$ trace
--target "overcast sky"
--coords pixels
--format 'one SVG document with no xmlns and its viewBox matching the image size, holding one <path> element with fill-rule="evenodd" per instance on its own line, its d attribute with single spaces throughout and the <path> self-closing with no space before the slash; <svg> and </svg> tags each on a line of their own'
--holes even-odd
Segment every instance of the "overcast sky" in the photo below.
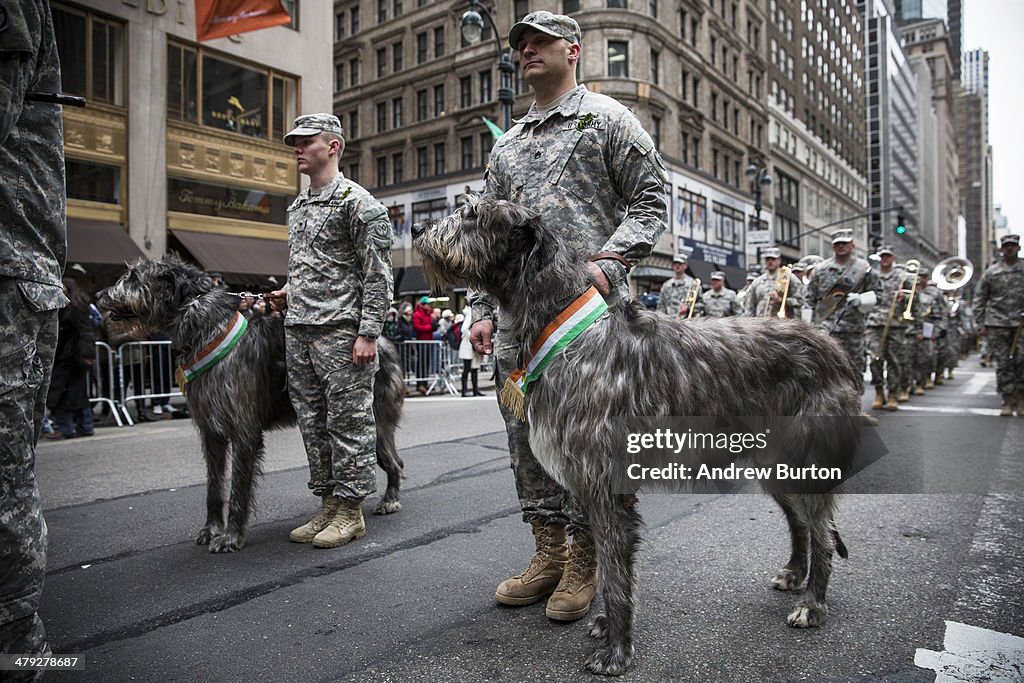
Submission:
<svg viewBox="0 0 1024 683">
<path fill-rule="evenodd" d="M 964 0 L 964 51 L 979 48 L 989 51 L 989 99 L 990 143 L 993 149 L 993 203 L 1002 206 L 1002 214 L 1008 217 L 1011 230 L 1018 233 L 1024 229 L 1024 0 Z"/>
</svg>

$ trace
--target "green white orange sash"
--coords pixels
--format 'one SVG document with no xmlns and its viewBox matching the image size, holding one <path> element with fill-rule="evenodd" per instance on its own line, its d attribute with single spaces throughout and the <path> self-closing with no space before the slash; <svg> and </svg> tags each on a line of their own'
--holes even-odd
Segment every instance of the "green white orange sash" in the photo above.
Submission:
<svg viewBox="0 0 1024 683">
<path fill-rule="evenodd" d="M 177 368 L 176 377 L 180 388 L 184 391 L 186 382 L 190 381 L 209 370 L 227 355 L 237 343 L 247 329 L 247 319 L 236 311 L 226 330 L 202 350 L 191 364 L 182 365 Z"/>
<path fill-rule="evenodd" d="M 544 328 L 532 346 L 531 355 L 525 367 L 514 370 L 507 378 L 499 396 L 500 401 L 520 419 L 525 420 L 524 398 L 530 384 L 538 379 L 547 365 L 577 337 L 607 311 L 609 307 L 593 285 L 575 300 Z"/>
</svg>

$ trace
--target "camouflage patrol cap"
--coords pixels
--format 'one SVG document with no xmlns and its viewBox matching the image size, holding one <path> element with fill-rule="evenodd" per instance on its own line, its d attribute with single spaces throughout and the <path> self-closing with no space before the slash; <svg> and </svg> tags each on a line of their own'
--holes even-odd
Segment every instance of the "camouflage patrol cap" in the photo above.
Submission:
<svg viewBox="0 0 1024 683">
<path fill-rule="evenodd" d="M 564 39 L 573 44 L 579 44 L 581 40 L 581 30 L 579 25 L 573 18 L 563 15 L 557 15 L 547 11 L 537 11 L 526 15 L 522 20 L 513 25 L 508 35 L 509 44 L 512 49 L 517 49 L 517 45 L 524 31 L 528 29 L 534 29 L 551 36 Z"/>
<path fill-rule="evenodd" d="M 327 113 L 301 115 L 293 120 L 293 129 L 284 136 L 283 140 L 286 145 L 292 146 L 295 137 L 316 135 L 323 132 L 329 132 L 343 137 L 344 133 L 341 123 L 337 116 Z"/>
<path fill-rule="evenodd" d="M 779 248 L 775 247 L 771 247 L 763 249 L 762 254 L 763 258 L 781 258 L 781 252 Z"/>
<path fill-rule="evenodd" d="M 1000 238 L 1000 248 L 1009 244 L 1020 245 L 1020 235 L 1016 234 L 1010 234 L 1004 235 Z"/>
<path fill-rule="evenodd" d="M 886 255 L 894 256 L 895 254 L 892 245 L 883 245 L 878 249 L 877 253 L 879 256 Z"/>
<path fill-rule="evenodd" d="M 831 242 L 833 245 L 839 243 L 853 242 L 854 240 L 853 229 L 841 229 L 833 232 Z"/>
<path fill-rule="evenodd" d="M 795 273 L 798 272 L 803 272 L 806 270 L 806 266 L 804 262 L 799 261 L 791 265 L 791 271 Z"/>
<path fill-rule="evenodd" d="M 710 280 L 725 280 L 725 273 L 721 271 L 715 271 L 710 274 Z"/>
<path fill-rule="evenodd" d="M 680 253 L 675 255 L 673 259 L 673 263 L 677 263 L 688 264 L 688 255 Z"/>
</svg>

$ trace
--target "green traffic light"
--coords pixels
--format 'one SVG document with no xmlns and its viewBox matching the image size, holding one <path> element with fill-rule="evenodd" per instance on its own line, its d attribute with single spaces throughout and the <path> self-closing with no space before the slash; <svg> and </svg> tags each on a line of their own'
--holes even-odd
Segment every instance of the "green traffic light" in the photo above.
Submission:
<svg viewBox="0 0 1024 683">
<path fill-rule="evenodd" d="M 898 225 L 895 230 L 896 234 L 900 234 L 901 235 L 905 233 L 907 228 L 903 225 Z"/>
</svg>

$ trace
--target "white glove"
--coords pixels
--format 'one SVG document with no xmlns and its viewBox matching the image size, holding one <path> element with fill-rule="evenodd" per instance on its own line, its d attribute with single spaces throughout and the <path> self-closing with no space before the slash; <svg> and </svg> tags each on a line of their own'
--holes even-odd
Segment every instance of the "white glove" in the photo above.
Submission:
<svg viewBox="0 0 1024 683">
<path fill-rule="evenodd" d="M 852 307 L 859 307 L 861 304 L 861 293 L 849 293 L 847 296 L 847 304 Z"/>
</svg>

